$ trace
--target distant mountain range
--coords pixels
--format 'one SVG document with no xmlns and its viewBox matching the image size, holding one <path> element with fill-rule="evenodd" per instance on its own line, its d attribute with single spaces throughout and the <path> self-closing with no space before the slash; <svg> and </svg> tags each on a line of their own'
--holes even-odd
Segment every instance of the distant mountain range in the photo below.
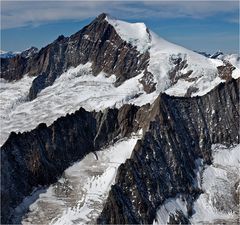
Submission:
<svg viewBox="0 0 240 225">
<path fill-rule="evenodd" d="M 21 52 L 14 52 L 10 51 L 6 52 L 7 51 L 0 50 L 0 58 L 12 58 L 18 56 L 16 55 L 20 55 L 25 58 L 31 57 L 32 55 L 38 52 L 38 48 L 34 47 L 30 47 L 30 48 L 25 50 Z"/>
<path fill-rule="evenodd" d="M 212 55 L 205 52 L 195 51 L 195 52 L 200 54 L 206 57 L 214 59 L 218 59 L 226 61 L 228 61 L 233 65 L 239 68 L 240 62 L 240 56 L 237 54 L 225 54 L 219 50 L 220 51 L 218 51 L 213 54 Z"/>
</svg>

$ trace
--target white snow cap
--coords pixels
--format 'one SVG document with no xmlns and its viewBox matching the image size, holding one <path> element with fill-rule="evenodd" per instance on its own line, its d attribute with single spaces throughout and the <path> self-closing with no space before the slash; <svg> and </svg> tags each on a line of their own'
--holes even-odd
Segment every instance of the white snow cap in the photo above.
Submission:
<svg viewBox="0 0 240 225">
<path fill-rule="evenodd" d="M 137 50 L 141 53 L 143 53 L 149 49 L 151 45 L 151 40 L 150 35 L 145 24 L 143 23 L 130 23 L 112 18 L 108 15 L 109 16 L 106 16 L 105 20 L 114 27 L 119 36 L 125 41 L 133 46 L 137 48 Z"/>
</svg>

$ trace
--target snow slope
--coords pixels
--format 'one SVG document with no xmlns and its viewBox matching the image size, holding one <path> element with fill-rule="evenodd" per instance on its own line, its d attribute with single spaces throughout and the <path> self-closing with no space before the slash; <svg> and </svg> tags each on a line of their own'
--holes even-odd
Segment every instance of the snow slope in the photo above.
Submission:
<svg viewBox="0 0 240 225">
<path fill-rule="evenodd" d="M 37 201 L 30 206 L 30 211 L 26 216 L 22 222 L 24 225 L 40 223 L 43 224 L 68 225 L 75 224 L 84 224 L 89 223 L 94 224 L 97 217 L 101 212 L 103 204 L 107 197 L 112 184 L 114 184 L 117 170 L 120 164 L 125 162 L 131 155 L 133 149 L 138 139 L 142 136 L 140 135 L 134 135 L 129 139 L 124 139 L 116 143 L 112 146 L 97 152 L 98 160 L 97 160 L 93 153 L 88 154 L 84 159 L 65 170 L 62 178 L 55 184 L 50 186 L 46 191 L 46 193 L 42 193 Z"/>
<path fill-rule="evenodd" d="M 232 65 L 239 69 L 240 69 L 240 56 L 236 54 L 226 54 L 228 55 L 224 55 L 223 60 L 229 61 Z"/>
<path fill-rule="evenodd" d="M 218 76 L 217 70 L 217 66 L 223 65 L 223 61 L 218 59 L 210 59 L 180 46 L 171 43 L 159 37 L 151 31 L 147 31 L 146 26 L 142 23 L 129 23 L 112 19 L 108 17 L 106 19 L 116 30 L 123 40 L 125 40 L 133 45 L 141 52 L 149 50 L 150 56 L 148 69 L 153 75 L 153 80 L 157 83 L 155 92 L 147 94 L 143 91 L 143 86 L 139 81 L 143 76 L 143 71 L 135 77 L 128 80 L 118 87 L 114 87 L 115 78 L 114 74 L 107 78 L 103 72 L 95 77 L 92 74 L 90 62 L 70 69 L 64 73 L 56 80 L 52 86 L 46 88 L 38 95 L 36 99 L 30 102 L 25 101 L 33 78 L 25 77 L 21 80 L 8 83 L 2 80 L 0 82 L 0 110 L 1 122 L 0 145 L 4 143 L 11 131 L 21 132 L 30 130 L 34 128 L 40 123 L 45 123 L 49 125 L 59 117 L 64 116 L 68 113 L 73 113 L 81 107 L 83 107 L 87 110 L 101 110 L 107 107 L 119 107 L 126 103 L 130 103 L 138 105 L 142 105 L 153 102 L 161 92 L 165 92 L 170 95 L 179 96 L 184 96 L 190 87 L 197 89 L 191 96 L 204 95 L 221 82 L 226 82 Z M 180 78 L 173 84 L 170 78 L 169 74 L 175 67 L 174 61 L 180 58 L 187 61 L 187 65 L 176 73 L 177 77 L 190 71 L 193 71 L 187 79 Z M 235 78 L 240 77 L 240 70 L 236 69 L 232 72 Z"/>
</svg>

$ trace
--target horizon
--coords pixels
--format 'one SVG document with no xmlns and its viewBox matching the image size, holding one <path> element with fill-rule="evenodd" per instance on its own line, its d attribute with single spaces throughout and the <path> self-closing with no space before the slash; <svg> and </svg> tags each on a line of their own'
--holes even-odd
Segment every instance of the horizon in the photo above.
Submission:
<svg viewBox="0 0 240 225">
<path fill-rule="evenodd" d="M 117 19 L 129 22 L 141 22 L 145 23 L 147 27 L 161 37 L 176 44 L 192 50 L 206 52 L 212 54 L 219 50 L 225 53 L 239 53 L 239 6 L 237 1 L 219 1 L 197 2 L 196 1 L 156 2 L 80 2 L 62 1 L 57 3 L 48 1 L 42 2 L 31 1 L 21 2 L 10 2 L 3 1 L 1 15 L 1 50 L 6 51 L 20 52 L 32 46 L 34 46 L 40 49 L 53 41 L 60 35 L 69 36 L 77 32 L 87 25 L 100 14 L 105 12 Z M 84 11 L 88 9 L 88 13 Z"/>
</svg>

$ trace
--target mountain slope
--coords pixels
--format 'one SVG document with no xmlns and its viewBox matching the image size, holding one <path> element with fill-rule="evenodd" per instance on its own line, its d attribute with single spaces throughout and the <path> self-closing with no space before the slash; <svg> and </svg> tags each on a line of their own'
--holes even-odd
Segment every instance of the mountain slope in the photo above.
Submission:
<svg viewBox="0 0 240 225">
<path fill-rule="evenodd" d="M 98 224 L 151 224 L 156 216 L 157 208 L 161 205 L 169 198 L 173 198 L 179 195 L 183 195 L 183 200 L 187 206 L 187 211 L 186 216 L 182 214 L 172 223 L 188 223 L 193 213 L 193 203 L 201 193 L 201 188 L 197 184 L 197 176 L 196 172 L 198 168 L 197 160 L 201 160 L 204 165 L 212 163 L 212 157 L 211 144 L 220 143 L 230 146 L 239 143 L 239 135 L 238 131 L 239 125 L 236 121 L 239 121 L 239 78 L 238 81 L 234 80 L 226 84 L 221 84 L 205 96 L 192 98 L 182 98 L 172 97 L 162 94 L 154 103 L 149 114 L 149 118 L 152 118 L 149 128 L 141 140 L 136 144 L 131 157 L 119 168 L 116 183 L 112 187 L 101 215 L 98 219 Z"/>
<path fill-rule="evenodd" d="M 238 109 L 239 105 L 239 79 L 220 85 L 205 96 L 190 98 L 172 97 L 162 93 L 152 106 L 148 105 L 140 107 L 125 105 L 119 109 L 108 109 L 103 112 L 94 112 L 90 113 L 82 109 L 73 114 L 59 119 L 48 127 L 44 124 L 40 124 L 35 130 L 21 134 L 12 133 L 1 149 L 1 165 L 2 177 L 1 190 L 2 222 L 13 222 L 15 213 L 14 208 L 39 185 L 48 185 L 56 181 L 58 176 L 73 162 L 83 158 L 87 153 L 99 150 L 102 146 L 110 145 L 122 137 L 127 137 L 133 132 L 143 129 L 143 139 L 137 142 L 130 159 L 120 166 L 116 179 L 116 183 L 112 188 L 98 223 L 151 223 L 156 216 L 157 208 L 169 197 L 175 197 L 178 193 L 188 195 L 189 208 L 200 192 L 200 188 L 193 182 L 196 178 L 195 170 L 199 167 L 194 162 L 201 157 L 204 164 L 211 164 L 211 144 L 220 143 L 228 145 L 239 143 L 238 125 L 239 117 Z"/>
</svg>

